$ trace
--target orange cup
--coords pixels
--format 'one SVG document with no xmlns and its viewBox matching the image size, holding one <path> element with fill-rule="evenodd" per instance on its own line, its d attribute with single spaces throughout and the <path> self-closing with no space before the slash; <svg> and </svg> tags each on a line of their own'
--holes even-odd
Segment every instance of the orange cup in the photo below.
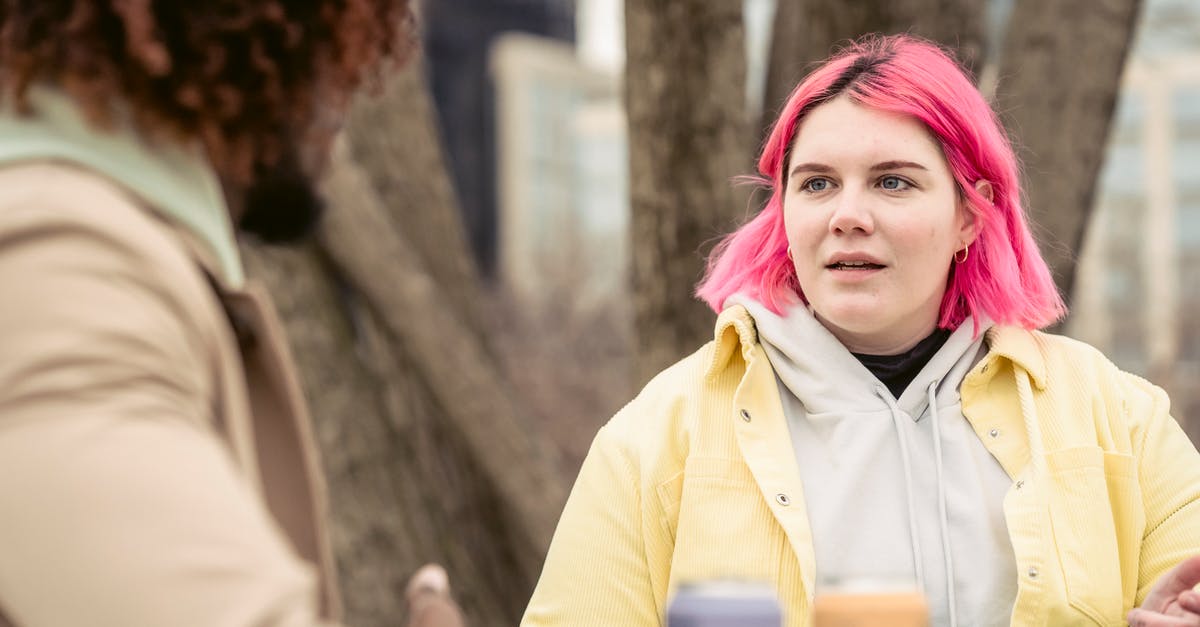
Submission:
<svg viewBox="0 0 1200 627">
<path fill-rule="evenodd" d="M 841 591 L 833 590 L 816 596 L 814 604 L 814 627 L 929 627 L 928 605 L 922 593 L 915 591 L 895 590 L 883 591 Z"/>
</svg>

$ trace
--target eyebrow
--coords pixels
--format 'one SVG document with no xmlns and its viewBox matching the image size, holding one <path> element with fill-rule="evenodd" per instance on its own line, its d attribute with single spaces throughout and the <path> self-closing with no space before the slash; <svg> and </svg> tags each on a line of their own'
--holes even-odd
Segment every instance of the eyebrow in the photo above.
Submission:
<svg viewBox="0 0 1200 627">
<path fill-rule="evenodd" d="M 916 169 L 928 172 L 928 168 L 916 162 L 899 160 L 893 160 L 877 163 L 870 168 L 871 172 L 902 169 Z M 801 172 L 832 173 L 835 169 L 828 165 L 817 162 L 807 162 L 798 164 L 789 172 L 789 177 L 793 176 Z"/>
<path fill-rule="evenodd" d="M 917 169 L 927 171 L 929 169 L 918 163 L 909 161 L 896 160 L 878 163 L 870 168 L 871 171 L 879 171 L 901 169 Z"/>
<path fill-rule="evenodd" d="M 800 172 L 832 173 L 835 170 L 829 165 L 813 162 L 809 162 L 805 163 L 800 163 L 793 167 L 788 176 L 793 176 Z"/>
</svg>

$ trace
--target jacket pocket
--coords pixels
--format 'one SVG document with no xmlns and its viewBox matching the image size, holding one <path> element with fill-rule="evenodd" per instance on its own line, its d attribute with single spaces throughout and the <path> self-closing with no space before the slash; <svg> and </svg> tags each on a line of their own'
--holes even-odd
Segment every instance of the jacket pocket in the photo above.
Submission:
<svg viewBox="0 0 1200 627">
<path fill-rule="evenodd" d="M 778 577 L 781 557 L 788 548 L 786 537 L 776 523 L 764 498 L 745 463 L 739 460 L 690 457 L 681 477 L 674 477 L 660 486 L 659 497 L 667 518 L 668 533 L 674 540 L 671 577 L 672 585 L 686 581 L 717 579 L 735 579 L 770 582 Z M 678 495 L 678 502 L 672 502 L 668 495 Z"/>
<path fill-rule="evenodd" d="M 1133 458 L 1129 455 L 1107 452 L 1095 446 L 1063 449 L 1047 453 L 1049 507 L 1055 547 L 1062 571 L 1068 600 L 1072 607 L 1100 625 L 1124 625 L 1124 594 L 1121 567 L 1121 545 L 1128 541 L 1120 515 L 1130 510 L 1135 479 Z"/>
</svg>

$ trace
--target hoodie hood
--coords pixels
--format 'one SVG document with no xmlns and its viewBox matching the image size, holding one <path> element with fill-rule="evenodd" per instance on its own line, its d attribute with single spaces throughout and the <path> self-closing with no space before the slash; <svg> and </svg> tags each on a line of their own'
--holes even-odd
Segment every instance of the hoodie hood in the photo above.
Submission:
<svg viewBox="0 0 1200 627">
<path fill-rule="evenodd" d="M 781 381 L 795 395 L 808 415 L 869 413 L 889 410 L 889 405 L 877 392 L 882 383 L 827 329 L 818 321 L 804 303 L 796 302 L 777 315 L 755 299 L 741 294 L 731 297 L 728 304 L 744 306 L 754 320 L 761 344 Z M 939 386 L 939 402 L 944 403 L 951 399 L 942 399 L 942 388 L 947 388 L 944 393 L 957 397 L 957 385 L 974 363 L 984 334 L 992 326 L 990 321 L 982 321 L 976 336 L 973 321 L 969 316 L 952 334 L 895 401 L 898 408 L 918 421 L 928 406 L 927 388 L 931 382 L 954 381 L 952 386 Z"/>
</svg>

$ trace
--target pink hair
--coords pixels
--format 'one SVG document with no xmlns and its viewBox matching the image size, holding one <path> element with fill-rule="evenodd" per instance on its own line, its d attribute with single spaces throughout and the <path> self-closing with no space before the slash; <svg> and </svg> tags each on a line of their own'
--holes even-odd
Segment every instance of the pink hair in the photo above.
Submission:
<svg viewBox="0 0 1200 627">
<path fill-rule="evenodd" d="M 757 216 L 723 239 L 711 253 L 705 277 L 698 286 L 696 295 L 718 312 L 729 296 L 742 291 L 777 313 L 793 298 L 804 298 L 788 257 L 782 207 L 788 157 L 798 126 L 812 109 L 844 93 L 861 106 L 912 116 L 923 123 L 940 145 L 968 210 L 975 216 L 978 234 L 964 263 L 954 265 L 940 308 L 938 327 L 955 329 L 968 315 L 1031 329 L 1041 328 L 1062 317 L 1066 308 L 1029 229 L 1021 205 L 1017 162 L 1009 141 L 993 110 L 948 53 L 927 41 L 908 35 L 872 36 L 858 40 L 813 71 L 794 89 L 765 143 L 758 164 L 761 181 L 771 189 L 771 197 Z M 989 202 L 974 186 L 981 180 L 991 184 L 993 199 Z"/>
</svg>

